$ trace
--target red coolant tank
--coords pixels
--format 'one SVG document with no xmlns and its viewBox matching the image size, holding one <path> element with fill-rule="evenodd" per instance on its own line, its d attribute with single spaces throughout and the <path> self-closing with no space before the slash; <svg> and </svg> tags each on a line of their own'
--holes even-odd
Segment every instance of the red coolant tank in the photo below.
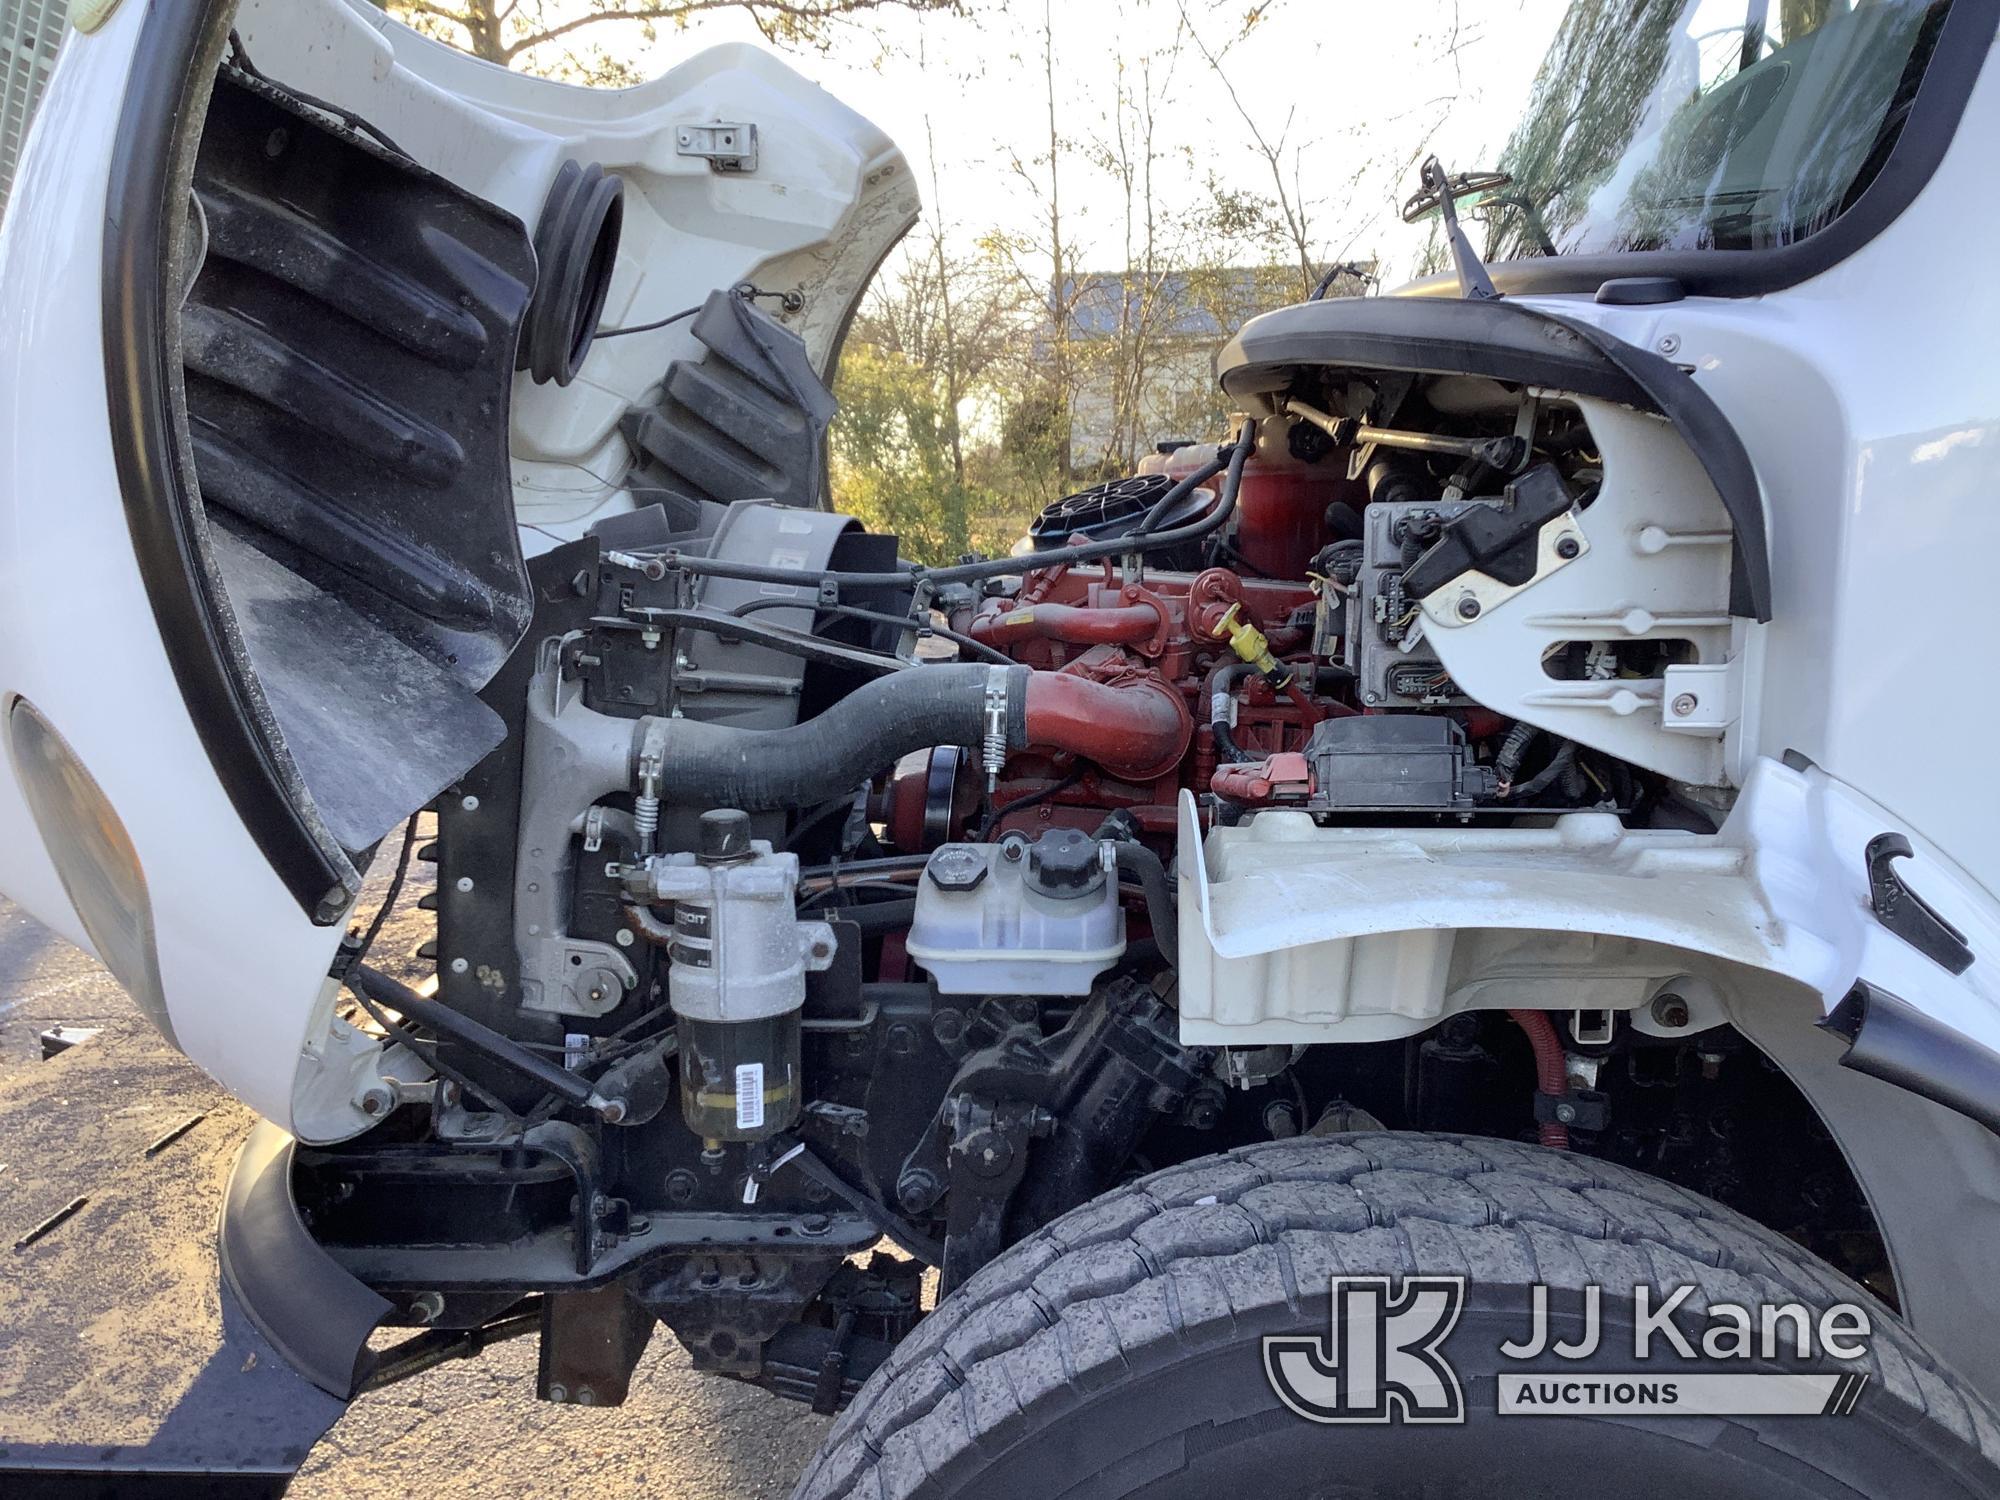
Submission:
<svg viewBox="0 0 2000 1500">
<path fill-rule="evenodd" d="M 1326 527 L 1327 506 L 1340 499 L 1358 507 L 1365 488 L 1346 478 L 1344 454 L 1334 452 L 1312 466 L 1298 461 L 1288 452 L 1283 422 L 1266 422 L 1255 451 L 1245 466 L 1231 543 L 1252 568 L 1277 579 L 1304 579 L 1314 555 L 1333 537 Z M 1167 456 L 1159 469 L 1178 480 L 1213 458 L 1216 445 L 1204 443 L 1181 448 Z"/>
</svg>

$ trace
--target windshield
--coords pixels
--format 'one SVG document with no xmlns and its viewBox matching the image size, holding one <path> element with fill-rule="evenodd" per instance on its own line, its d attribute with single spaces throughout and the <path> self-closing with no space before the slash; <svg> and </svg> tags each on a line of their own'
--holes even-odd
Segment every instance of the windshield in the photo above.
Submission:
<svg viewBox="0 0 2000 1500">
<path fill-rule="evenodd" d="M 1579 253 L 1705 249 L 1756 250 L 1786 245 L 1821 230 L 1850 205 L 1878 171 L 1911 107 L 1948 5 L 1942 0 L 1580 0 L 1569 10 L 1539 71 L 1526 112 L 1494 164 L 1514 178 L 1472 211 L 1487 222 L 1487 260 Z"/>
</svg>

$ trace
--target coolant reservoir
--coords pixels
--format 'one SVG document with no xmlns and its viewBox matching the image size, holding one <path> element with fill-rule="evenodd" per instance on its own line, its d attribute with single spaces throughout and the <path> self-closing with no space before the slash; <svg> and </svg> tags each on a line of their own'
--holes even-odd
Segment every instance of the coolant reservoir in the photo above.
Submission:
<svg viewBox="0 0 2000 1500">
<path fill-rule="evenodd" d="M 1124 918 L 1112 849 L 1075 830 L 1050 830 L 1031 842 L 1016 833 L 996 843 L 951 843 L 932 853 L 919 887 L 906 947 L 909 956 L 927 968 L 941 993 L 1086 996 L 1098 975 L 1118 960 L 1125 948 Z"/>
</svg>

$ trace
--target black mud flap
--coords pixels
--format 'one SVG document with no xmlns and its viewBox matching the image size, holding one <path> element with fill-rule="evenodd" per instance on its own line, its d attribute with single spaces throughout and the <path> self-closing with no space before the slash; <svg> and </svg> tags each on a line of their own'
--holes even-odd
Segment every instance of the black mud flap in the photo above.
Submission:
<svg viewBox="0 0 2000 1500">
<path fill-rule="evenodd" d="M 0 1182 L 0 1392 L 0 1495 L 16 1500 L 53 1496 L 279 1495 L 345 1408 L 367 1359 L 366 1340 L 389 1306 L 334 1265 L 306 1235 L 290 1205 L 289 1138 L 222 1097 L 166 1050 L 96 1041 L 17 1077 L 0 1096 L 0 1136 L 10 1168 Z"/>
</svg>

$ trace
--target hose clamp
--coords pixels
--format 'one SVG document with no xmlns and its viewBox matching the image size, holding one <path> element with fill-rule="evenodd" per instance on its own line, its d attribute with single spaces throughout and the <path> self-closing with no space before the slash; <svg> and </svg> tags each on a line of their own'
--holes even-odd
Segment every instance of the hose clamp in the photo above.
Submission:
<svg viewBox="0 0 2000 1500">
<path fill-rule="evenodd" d="M 1006 759 L 1008 744 L 1008 680 L 1014 669 L 1011 665 L 994 664 L 990 668 L 983 696 L 983 739 L 981 749 L 982 765 L 987 777 L 987 788 L 989 795 L 997 788 L 998 777 Z"/>
</svg>

